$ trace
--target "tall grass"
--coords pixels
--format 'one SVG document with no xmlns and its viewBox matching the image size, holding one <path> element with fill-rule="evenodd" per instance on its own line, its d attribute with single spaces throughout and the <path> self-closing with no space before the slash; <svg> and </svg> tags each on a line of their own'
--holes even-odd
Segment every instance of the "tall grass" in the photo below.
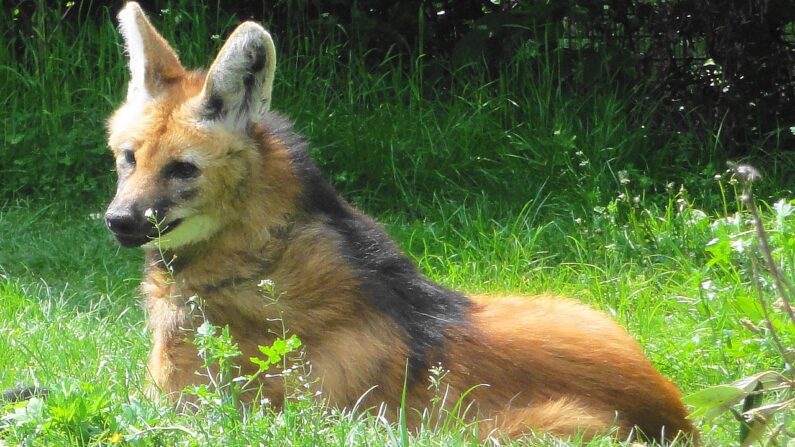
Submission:
<svg viewBox="0 0 795 447">
<path fill-rule="evenodd" d="M 85 190 L 97 191 L 103 180 L 96 177 L 100 173 L 107 173 L 104 145 L 100 137 L 103 130 L 103 117 L 117 99 L 121 91 L 119 50 L 113 30 L 105 25 L 99 25 L 80 16 L 80 11 L 71 11 L 79 17 L 73 24 L 60 19 L 68 11 L 63 2 L 50 3 L 40 2 L 24 31 L 14 29 L 16 9 L 3 8 L 0 24 L 5 38 L 0 46 L 0 106 L 4 124 L 2 131 L 3 150 L 0 156 L 0 171 L 5 180 L 2 187 L 4 194 L 37 192 L 48 193 L 63 190 L 73 193 Z"/>
<path fill-rule="evenodd" d="M 422 210 L 421 203 L 475 200 L 472 194 L 488 196 L 484 203 L 498 203 L 512 215 L 536 197 L 549 197 L 544 203 L 565 214 L 573 207 L 587 213 L 617 190 L 617 170 L 642 170 L 657 189 L 671 173 L 672 161 L 690 160 L 698 171 L 708 167 L 711 156 L 700 154 L 704 146 L 695 138 L 660 136 L 654 118 L 655 103 L 637 99 L 644 96 L 644 86 L 618 87 L 606 66 L 595 71 L 549 50 L 545 43 L 530 42 L 502 67 L 469 66 L 456 68 L 445 62 L 427 60 L 418 49 L 381 55 L 352 48 L 349 37 L 333 27 L 325 32 L 287 30 L 275 35 L 280 55 L 273 107 L 291 117 L 311 141 L 315 157 L 334 182 L 349 196 L 375 210 Z M 124 96 L 128 74 L 123 49 L 115 27 L 115 12 L 103 7 L 99 18 L 89 14 L 86 2 L 48 4 L 39 0 L 25 17 L 16 21 L 13 9 L 4 10 L 0 25 L 6 38 L 0 46 L 0 106 L 4 115 L 0 169 L 4 179 L 0 189 L 6 197 L 32 194 L 93 199 L 106 196 L 113 184 L 112 163 L 105 147 L 104 120 Z M 223 14 L 221 5 L 181 1 L 166 9 L 149 12 L 156 25 L 177 50 L 185 66 L 192 68 L 207 66 L 226 35 L 240 19 Z"/>
</svg>

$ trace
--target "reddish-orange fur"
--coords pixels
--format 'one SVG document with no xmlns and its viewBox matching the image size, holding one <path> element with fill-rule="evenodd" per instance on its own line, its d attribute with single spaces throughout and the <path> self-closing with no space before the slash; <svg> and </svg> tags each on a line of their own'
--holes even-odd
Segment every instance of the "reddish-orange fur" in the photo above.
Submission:
<svg viewBox="0 0 795 447">
<path fill-rule="evenodd" d="M 201 365 L 194 346 L 188 341 L 201 317 L 190 313 L 186 300 L 195 295 L 202 299 L 204 316 L 218 326 L 227 325 L 242 352 L 239 363 L 242 374 L 256 370 L 246 359 L 258 355 L 258 345 L 270 345 L 285 328 L 304 342 L 306 360 L 317 389 L 334 405 L 350 408 L 368 391 L 364 406 L 386 404 L 391 417 L 399 406 L 410 348 L 400 325 L 367 302 L 360 275 L 350 265 L 343 248 L 346 243 L 327 219 L 301 208 L 302 182 L 285 141 L 257 124 L 246 136 L 194 126 L 191 108 L 186 105 L 203 90 L 205 73 L 171 70 L 167 87 L 131 120 L 129 105 L 123 105 L 109 121 L 109 142 L 118 158 L 123 144 L 133 143 L 138 164 L 115 199 L 148 203 L 174 194 L 157 175 L 165 164 L 180 157 L 186 147 L 209 159 L 199 181 L 203 193 L 190 204 L 224 223 L 206 240 L 167 251 L 176 268 L 168 274 L 158 256 L 150 255 L 143 289 L 154 343 L 148 367 L 153 382 L 165 392 L 176 396 L 185 386 L 205 379 L 195 373 Z M 427 354 L 428 365 L 438 362 L 448 371 L 443 384 L 449 407 L 468 390 L 477 387 L 465 398 L 469 418 L 480 421 L 483 434 L 493 430 L 513 436 L 539 431 L 566 436 L 580 433 L 588 437 L 615 428 L 623 437 L 636 427 L 652 437 L 672 438 L 679 432 L 696 437 L 676 388 L 656 371 L 630 336 L 607 316 L 571 299 L 548 296 L 503 298 L 472 298 L 461 323 L 447 326 L 443 342 Z M 425 380 L 413 380 L 408 387 L 408 406 L 423 409 L 432 397 Z M 277 406 L 283 402 L 284 386 L 278 379 L 261 380 L 264 392 Z M 264 296 L 259 284 L 264 278 L 274 282 L 273 296 Z M 150 57 L 169 52 L 154 45 Z M 359 219 L 369 219 L 348 208 Z"/>
</svg>

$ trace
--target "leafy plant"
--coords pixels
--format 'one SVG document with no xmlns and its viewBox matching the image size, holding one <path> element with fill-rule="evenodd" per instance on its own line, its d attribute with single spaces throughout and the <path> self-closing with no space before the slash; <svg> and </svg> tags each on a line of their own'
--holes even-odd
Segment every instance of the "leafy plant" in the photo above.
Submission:
<svg viewBox="0 0 795 447">
<path fill-rule="evenodd" d="M 777 242 L 782 246 L 778 249 L 771 245 L 771 237 L 765 229 L 760 212 L 753 197 L 752 184 L 761 177 L 754 168 L 744 165 L 732 165 L 732 171 L 742 186 L 740 200 L 747 209 L 753 231 L 743 231 L 734 235 L 726 235 L 710 245 L 710 250 L 713 255 L 713 263 L 721 262 L 726 263 L 732 250 L 738 253 L 751 265 L 750 275 L 763 316 L 762 320 L 758 325 L 750 321 L 744 321 L 745 327 L 755 333 L 763 333 L 777 352 L 783 364 L 782 371 L 764 371 L 726 385 L 720 385 L 701 390 L 686 397 L 685 401 L 694 407 L 691 417 L 702 418 L 708 421 L 725 412 L 731 412 L 740 423 L 739 441 L 742 447 L 753 445 L 767 435 L 767 445 L 777 445 L 777 437 L 795 437 L 793 422 L 793 411 L 795 404 L 795 316 L 792 305 L 795 289 L 782 271 L 781 260 L 792 260 L 781 253 L 781 248 L 792 249 L 795 240 L 790 231 L 784 231 L 785 219 L 792 214 L 792 204 L 784 201 L 778 202 L 776 206 Z M 771 295 L 778 298 L 774 303 Z"/>
</svg>

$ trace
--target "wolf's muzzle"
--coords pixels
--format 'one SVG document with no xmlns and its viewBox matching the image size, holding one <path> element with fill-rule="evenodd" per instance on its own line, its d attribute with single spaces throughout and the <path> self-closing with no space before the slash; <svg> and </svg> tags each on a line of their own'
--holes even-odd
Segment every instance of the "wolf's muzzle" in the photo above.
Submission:
<svg viewBox="0 0 795 447">
<path fill-rule="evenodd" d="M 122 246 L 129 247 L 136 247 L 144 244 L 150 240 L 149 236 L 153 228 L 152 224 L 142 216 L 139 218 L 130 212 L 108 211 L 105 215 L 105 224 Z"/>
<path fill-rule="evenodd" d="M 182 219 L 176 219 L 167 224 L 157 227 L 150 220 L 143 216 L 138 217 L 134 213 L 114 211 L 108 211 L 105 215 L 105 224 L 120 244 L 125 247 L 137 247 L 168 233 L 178 226 L 182 221 Z"/>
</svg>

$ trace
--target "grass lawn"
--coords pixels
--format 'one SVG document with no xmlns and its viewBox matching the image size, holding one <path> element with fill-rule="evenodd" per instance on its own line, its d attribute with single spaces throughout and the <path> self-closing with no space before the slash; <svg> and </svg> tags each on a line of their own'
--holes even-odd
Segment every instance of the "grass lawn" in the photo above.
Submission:
<svg viewBox="0 0 795 447">
<path fill-rule="evenodd" d="M 140 277 L 141 253 L 116 247 L 97 216 L 102 206 L 74 208 L 30 202 L 5 203 L 0 211 L 0 343 L 0 387 L 36 383 L 53 388 L 48 400 L 4 409 L 1 443 L 32 445 L 105 445 L 123 441 L 131 445 L 248 445 L 256 440 L 266 445 L 402 445 L 401 431 L 373 417 L 325 410 L 300 398 L 282 413 L 271 413 L 266 407 L 243 416 L 219 403 L 194 413 L 180 413 L 161 402 L 152 402 L 143 396 L 144 366 L 149 340 L 135 287 Z M 586 219 L 572 218 L 571 222 L 536 222 L 528 211 L 512 219 L 493 220 L 481 212 L 482 207 L 464 205 L 435 209 L 422 219 L 386 213 L 380 220 L 429 276 L 449 286 L 473 292 L 526 294 L 550 292 L 573 296 L 612 314 L 640 341 L 651 360 L 687 394 L 764 370 L 782 369 L 768 338 L 744 328 L 741 319 L 757 323 L 763 318 L 741 263 L 731 263 L 734 254 L 706 255 L 708 248 L 737 240 L 743 220 L 705 214 L 673 196 L 670 208 L 639 209 L 625 225 L 617 224 L 611 207 Z M 408 436 L 410 445 L 475 445 L 460 434 L 465 428 L 446 432 L 429 430 Z M 737 424 L 726 417 L 700 426 L 708 445 L 726 445 L 736 438 Z M 793 226 L 793 217 L 767 212 L 776 240 L 787 233 L 776 232 L 777 218 L 786 230 Z M 558 445 L 558 441 L 524 440 L 519 444 Z M 793 253 L 791 243 L 780 253 L 791 261 Z M 607 438 L 588 445 L 614 445 Z"/>
</svg>

